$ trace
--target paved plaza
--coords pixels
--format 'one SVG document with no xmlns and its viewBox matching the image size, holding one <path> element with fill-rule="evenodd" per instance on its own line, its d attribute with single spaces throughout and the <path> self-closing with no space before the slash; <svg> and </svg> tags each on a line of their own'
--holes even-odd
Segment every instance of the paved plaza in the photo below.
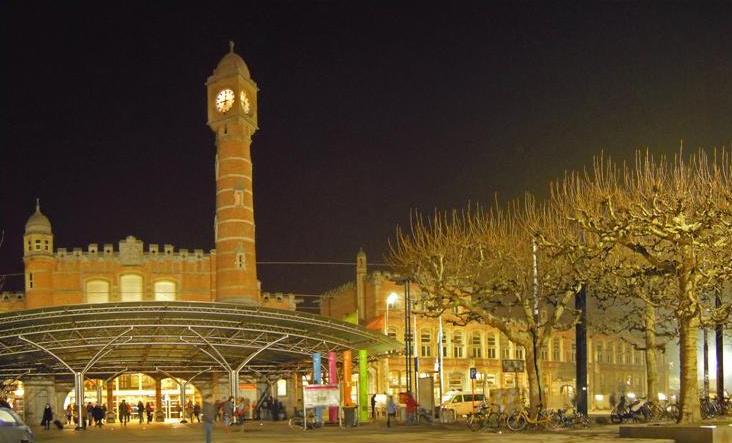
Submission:
<svg viewBox="0 0 732 443">
<path fill-rule="evenodd" d="M 383 423 L 369 424 L 356 428 L 342 429 L 331 427 L 307 431 L 298 431 L 290 429 L 286 422 L 249 422 L 242 428 L 232 428 L 228 434 L 220 423 L 216 425 L 213 437 L 213 443 L 246 442 L 260 442 L 264 443 L 285 442 L 292 443 L 296 442 L 399 443 L 444 442 L 454 443 L 483 442 L 543 442 L 576 443 L 585 442 L 602 443 L 606 442 L 639 443 L 673 443 L 669 440 L 633 439 L 618 439 L 618 426 L 605 425 L 583 430 L 552 432 L 471 432 L 462 425 L 405 426 L 399 425 L 388 429 Z M 74 431 L 70 429 L 45 431 L 41 428 L 34 428 L 37 442 L 68 442 L 119 443 L 141 442 L 172 443 L 199 443 L 204 441 L 202 424 L 164 424 L 142 425 L 132 423 L 122 429 L 118 424 L 108 425 L 101 429 L 96 428 L 85 431 Z"/>
</svg>

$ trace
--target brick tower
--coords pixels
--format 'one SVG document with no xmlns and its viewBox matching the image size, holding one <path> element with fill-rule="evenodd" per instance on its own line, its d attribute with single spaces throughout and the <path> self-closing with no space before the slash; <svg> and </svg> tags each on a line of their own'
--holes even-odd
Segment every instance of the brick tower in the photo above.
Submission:
<svg viewBox="0 0 732 443">
<path fill-rule="evenodd" d="M 52 295 L 52 274 L 55 264 L 53 253 L 53 235 L 50 220 L 41 212 L 39 203 L 37 200 L 36 210 L 27 221 L 23 240 L 24 250 L 26 308 L 30 309 L 53 304 Z"/>
<path fill-rule="evenodd" d="M 259 303 L 259 288 L 256 271 L 255 232 L 252 179 L 251 140 L 257 128 L 257 86 L 251 78 L 249 70 L 242 58 L 234 52 L 234 44 L 230 41 L 230 51 L 221 59 L 213 73 L 207 80 L 208 124 L 215 134 L 216 148 L 215 175 L 216 179 L 215 255 L 216 301 L 255 305 Z"/>
</svg>

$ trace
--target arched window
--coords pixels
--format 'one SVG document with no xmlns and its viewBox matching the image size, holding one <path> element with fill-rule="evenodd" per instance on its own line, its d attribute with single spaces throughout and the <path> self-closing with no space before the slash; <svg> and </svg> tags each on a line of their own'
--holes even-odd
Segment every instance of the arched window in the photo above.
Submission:
<svg viewBox="0 0 732 443">
<path fill-rule="evenodd" d="M 88 280 L 85 285 L 86 303 L 108 303 L 110 295 L 110 285 L 108 281 L 102 280 Z"/>
<path fill-rule="evenodd" d="M 154 287 L 154 299 L 157 301 L 175 301 L 177 297 L 176 290 L 176 283 L 173 281 L 164 280 L 155 282 Z"/>
<path fill-rule="evenodd" d="M 128 274 L 120 277 L 120 286 L 121 302 L 130 302 L 141 301 L 143 296 L 143 281 L 142 277 L 138 275 Z"/>
</svg>

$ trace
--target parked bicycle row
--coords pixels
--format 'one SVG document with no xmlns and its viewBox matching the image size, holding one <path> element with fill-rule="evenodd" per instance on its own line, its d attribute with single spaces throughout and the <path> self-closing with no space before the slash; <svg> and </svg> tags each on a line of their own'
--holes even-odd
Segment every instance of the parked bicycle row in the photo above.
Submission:
<svg viewBox="0 0 732 443">
<path fill-rule="evenodd" d="M 583 427 L 590 427 L 590 418 L 572 408 L 553 410 L 548 410 L 541 408 L 535 416 L 531 414 L 529 408 L 524 406 L 509 412 L 501 406 L 494 403 L 483 402 L 475 412 L 468 415 L 466 423 L 469 429 L 473 431 L 499 430 L 504 427 L 512 431 L 520 431 L 529 427 L 536 428 L 553 429 Z"/>
</svg>

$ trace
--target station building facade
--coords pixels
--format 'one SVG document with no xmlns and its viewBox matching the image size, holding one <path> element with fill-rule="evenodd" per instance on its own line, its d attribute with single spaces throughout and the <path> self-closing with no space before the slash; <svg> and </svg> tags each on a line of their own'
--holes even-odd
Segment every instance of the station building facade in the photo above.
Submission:
<svg viewBox="0 0 732 443">
<path fill-rule="evenodd" d="M 296 301 L 294 295 L 262 293 L 256 269 L 254 207 L 251 148 L 252 138 L 257 129 L 257 87 L 244 60 L 234 52 L 231 42 L 230 51 L 221 59 L 206 83 L 207 123 L 215 135 L 215 145 L 211 157 L 215 167 L 216 193 L 216 213 L 213 223 L 215 234 L 215 250 L 175 248 L 172 244 L 147 244 L 131 235 L 115 243 L 90 243 L 85 247 L 57 247 L 50 219 L 42 211 L 38 201 L 25 226 L 23 251 L 25 290 L 21 292 L 5 292 L 0 295 L 0 312 L 6 312 L 66 305 L 155 301 L 213 302 L 232 303 L 295 311 Z M 123 397 L 130 402 L 153 400 L 158 410 L 169 404 L 164 416 L 181 418 L 175 403 L 180 391 L 173 379 L 161 374 L 124 374 L 112 380 L 85 380 L 86 401 L 104 402 L 112 412 Z M 7 392 L 17 407 L 32 415 L 42 411 L 43 402 L 49 401 L 57 413 L 68 400 L 74 384 L 35 379 L 9 385 L 14 390 Z M 214 373 L 210 378 L 216 398 L 225 397 L 227 379 Z M 200 393 L 189 384 L 191 397 L 200 403 Z"/>
<path fill-rule="evenodd" d="M 417 357 L 420 378 L 434 378 L 434 399 L 439 397 L 439 380 L 436 372 L 438 352 L 442 352 L 442 395 L 454 391 L 482 393 L 497 389 L 528 388 L 526 373 L 503 372 L 501 360 L 513 359 L 524 360 L 524 350 L 512 342 L 498 330 L 489 326 L 475 323 L 464 326 L 453 325 L 449 313 L 442 317 L 442 350 L 438 349 L 439 319 L 419 315 L 410 319 L 414 338 L 412 355 Z M 355 280 L 325 293 L 320 298 L 320 315 L 341 319 L 357 314 L 359 323 L 388 335 L 404 344 L 405 317 L 404 308 L 404 286 L 394 282 L 389 272 L 368 272 L 366 254 L 360 250 L 357 255 Z M 588 335 L 588 401 L 591 409 L 608 409 L 611 393 L 633 393 L 639 397 L 646 396 L 646 379 L 645 354 L 620 338 L 591 332 Z M 574 329 L 566 331 L 557 331 L 539 353 L 542 376 L 541 385 L 550 408 L 566 407 L 575 390 L 576 348 Z M 405 360 L 403 355 L 394 355 L 371 367 L 369 392 L 374 393 L 397 392 L 406 390 Z M 658 353 L 659 392 L 669 394 L 669 366 L 664 353 Z M 476 368 L 476 381 L 470 378 L 470 368 Z"/>
</svg>

